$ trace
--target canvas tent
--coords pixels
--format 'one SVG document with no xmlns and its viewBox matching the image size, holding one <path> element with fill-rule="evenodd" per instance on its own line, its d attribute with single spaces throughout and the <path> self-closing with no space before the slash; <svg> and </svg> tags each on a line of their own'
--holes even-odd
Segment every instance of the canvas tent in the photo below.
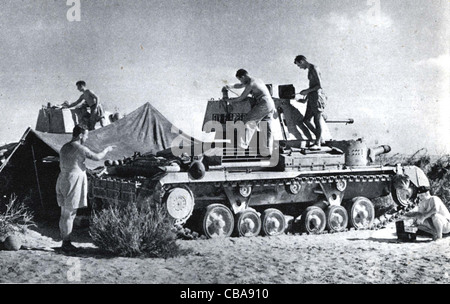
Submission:
<svg viewBox="0 0 450 304">
<path fill-rule="evenodd" d="M 31 192 L 32 199 L 45 210 L 56 208 L 56 199 L 55 190 L 56 180 L 59 173 L 59 166 L 58 157 L 61 147 L 71 139 L 71 134 L 58 134 L 41 132 L 28 128 L 17 144 L 11 144 L 6 147 L 6 159 L 0 168 L 0 190 L 4 194 L 15 192 Z M 132 156 L 135 152 L 146 153 L 155 153 L 170 148 L 175 140 L 182 138 L 183 144 L 189 145 L 193 142 L 200 143 L 196 140 L 178 130 L 173 124 L 148 102 L 123 118 L 105 127 L 90 132 L 86 146 L 95 151 L 100 151 L 108 145 L 117 146 L 114 150 L 108 154 L 107 158 L 114 160 Z M 89 170 L 103 165 L 104 160 L 98 161 L 87 160 L 86 164 Z"/>
</svg>

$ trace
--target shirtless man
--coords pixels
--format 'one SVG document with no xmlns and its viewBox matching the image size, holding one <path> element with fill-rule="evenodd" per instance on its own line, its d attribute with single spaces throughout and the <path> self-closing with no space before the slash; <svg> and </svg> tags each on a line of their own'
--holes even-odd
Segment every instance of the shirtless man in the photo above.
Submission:
<svg viewBox="0 0 450 304">
<path fill-rule="evenodd" d="M 87 192 L 88 188 L 85 162 L 86 158 L 94 160 L 102 160 L 113 147 L 109 146 L 99 153 L 93 152 L 83 145 L 87 139 L 89 131 L 80 125 L 76 125 L 73 130 L 72 140 L 64 145 L 61 149 L 60 154 L 60 173 L 57 180 L 56 187 L 57 200 L 58 204 L 61 208 L 61 215 L 59 223 L 60 231 L 62 239 L 62 246 L 61 248 L 63 252 L 76 252 L 78 248 L 72 245 L 70 240 L 70 236 L 72 232 L 73 224 L 76 215 L 77 209 L 87 207 Z"/>
<path fill-rule="evenodd" d="M 439 197 L 435 196 L 431 196 L 429 187 L 419 187 L 418 192 L 419 203 L 417 212 L 410 212 L 404 215 L 407 217 L 415 218 L 418 229 L 429 233 L 433 236 L 433 240 L 437 240 L 442 239 L 442 235 L 450 233 L 450 212 Z"/>
<path fill-rule="evenodd" d="M 241 69 L 236 72 L 236 78 L 241 82 L 230 86 L 225 86 L 226 89 L 234 88 L 235 89 L 245 88 L 243 92 L 240 96 L 233 100 L 233 102 L 238 102 L 243 101 L 250 93 L 256 100 L 256 104 L 246 116 L 244 121 L 245 127 L 245 132 L 244 137 L 240 136 L 238 144 L 241 149 L 247 149 L 255 132 L 258 128 L 258 124 L 262 121 L 267 122 L 267 143 L 261 147 L 267 150 L 265 151 L 260 151 L 262 155 L 267 156 L 272 155 L 273 147 L 273 139 L 271 125 L 275 109 L 275 104 L 265 83 L 261 80 L 250 76 L 246 70 Z"/>
<path fill-rule="evenodd" d="M 309 88 L 301 91 L 300 94 L 306 96 L 307 103 L 307 107 L 303 121 L 303 123 L 316 135 L 315 144 L 309 149 L 314 150 L 320 150 L 321 146 L 323 125 L 324 121 L 322 115 L 325 105 L 325 101 L 326 97 L 322 89 L 321 76 L 320 72 L 316 66 L 308 62 L 305 56 L 299 55 L 294 59 L 294 63 L 301 69 L 308 69 Z M 314 125 L 310 122 L 314 117 Z"/>
<path fill-rule="evenodd" d="M 67 102 L 64 103 L 64 106 L 68 108 L 74 107 L 83 101 L 85 101 L 86 106 L 90 108 L 90 114 L 88 124 L 88 130 L 95 130 L 95 126 L 98 121 L 103 125 L 102 119 L 104 118 L 104 114 L 102 106 L 99 104 L 98 97 L 90 90 L 86 88 L 86 83 L 83 81 L 78 81 L 76 84 L 77 88 L 82 94 L 78 100 L 71 104 Z"/>
</svg>

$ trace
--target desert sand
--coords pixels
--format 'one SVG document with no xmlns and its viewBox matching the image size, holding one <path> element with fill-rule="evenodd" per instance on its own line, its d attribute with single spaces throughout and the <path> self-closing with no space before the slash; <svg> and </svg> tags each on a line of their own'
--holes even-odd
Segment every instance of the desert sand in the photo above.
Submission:
<svg viewBox="0 0 450 304">
<path fill-rule="evenodd" d="M 398 241 L 393 223 L 381 230 L 352 231 L 336 234 L 312 235 L 284 235 L 273 237 L 234 238 L 202 240 L 179 240 L 180 247 L 191 252 L 178 257 L 166 259 L 113 257 L 101 253 L 91 242 L 87 228 L 75 230 L 73 238 L 75 245 L 84 248 L 82 252 L 72 256 L 63 254 L 57 249 L 60 245 L 57 223 L 31 228 L 26 234 L 22 235 L 23 245 L 20 251 L 0 251 L 0 283 L 98 283 L 203 284 L 325 284 L 361 283 L 394 284 L 450 283 L 450 238 L 445 238 L 435 243 L 425 237 L 420 237 L 413 243 Z"/>
</svg>

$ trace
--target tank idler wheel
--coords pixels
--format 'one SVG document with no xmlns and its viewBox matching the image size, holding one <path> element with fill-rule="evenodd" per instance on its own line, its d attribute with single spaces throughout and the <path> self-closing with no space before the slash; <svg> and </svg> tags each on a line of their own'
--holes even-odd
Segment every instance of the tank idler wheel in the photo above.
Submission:
<svg viewBox="0 0 450 304">
<path fill-rule="evenodd" d="M 229 208 L 222 204 L 212 204 L 207 207 L 205 213 L 203 217 L 203 231 L 206 237 L 210 238 L 223 237 L 228 237 L 232 234 L 234 226 L 234 218 L 233 214 Z"/>
<path fill-rule="evenodd" d="M 334 205 L 336 206 L 331 206 L 325 210 L 326 218 L 326 228 L 328 231 L 335 232 L 341 232 L 345 230 L 347 228 L 348 224 L 348 215 L 347 211 L 344 207 Z"/>
<path fill-rule="evenodd" d="M 349 227 L 353 227 L 356 229 L 367 229 L 371 227 L 373 223 L 375 216 L 375 212 L 373 203 L 367 198 L 363 197 L 355 197 L 348 203 L 346 207 L 348 216 Z"/>
<path fill-rule="evenodd" d="M 283 234 L 286 228 L 286 221 L 283 213 L 277 209 L 271 208 L 265 210 L 263 215 L 262 218 L 262 229 L 263 235 L 270 236 L 274 236 L 278 235 Z"/>
<path fill-rule="evenodd" d="M 302 213 L 300 223 L 302 231 L 306 232 L 310 234 L 319 234 L 325 230 L 326 222 L 326 216 L 324 211 L 321 208 L 314 206 L 309 207 Z"/>
<path fill-rule="evenodd" d="M 256 236 L 260 234 L 262 224 L 261 223 L 261 219 L 259 215 L 255 210 L 251 209 L 246 209 L 236 215 L 235 228 L 235 234 L 239 236 L 250 237 Z"/>
<path fill-rule="evenodd" d="M 396 175 L 392 180 L 391 185 L 391 193 L 392 197 L 397 204 L 397 205 L 402 207 L 406 207 L 412 203 L 413 203 L 417 196 L 417 189 L 409 179 L 407 176 L 400 175 Z"/>
</svg>

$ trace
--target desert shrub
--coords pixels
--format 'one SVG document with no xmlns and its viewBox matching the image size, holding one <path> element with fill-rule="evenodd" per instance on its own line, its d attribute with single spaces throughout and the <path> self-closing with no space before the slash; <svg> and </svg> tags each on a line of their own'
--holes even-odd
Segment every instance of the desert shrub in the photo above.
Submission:
<svg viewBox="0 0 450 304">
<path fill-rule="evenodd" d="M 110 204 L 102 210 L 98 212 L 94 212 L 90 226 L 90 234 L 93 240 L 93 243 L 101 249 L 118 256 L 131 257 L 141 256 L 167 258 L 177 256 L 182 252 L 176 242 L 176 236 L 173 230 L 173 224 L 164 208 L 160 206 L 153 205 L 148 202 L 131 202 L 123 206 L 116 204 Z"/>
<path fill-rule="evenodd" d="M 430 156 L 425 149 L 419 150 L 411 156 L 399 155 L 399 154 L 389 157 L 386 156 L 381 160 L 383 163 L 394 164 L 400 163 L 404 165 L 413 165 L 422 169 L 427 176 L 430 182 L 431 190 L 432 194 L 441 198 L 448 207 L 450 207 L 450 155 L 446 155 L 435 157 Z"/>
<path fill-rule="evenodd" d="M 13 233 L 18 232 L 24 233 L 30 225 L 34 225 L 33 220 L 33 215 L 25 205 L 25 201 L 17 199 L 16 195 L 12 194 L 8 199 L 3 198 L 0 203 L 0 239 L 2 239 Z"/>
</svg>

